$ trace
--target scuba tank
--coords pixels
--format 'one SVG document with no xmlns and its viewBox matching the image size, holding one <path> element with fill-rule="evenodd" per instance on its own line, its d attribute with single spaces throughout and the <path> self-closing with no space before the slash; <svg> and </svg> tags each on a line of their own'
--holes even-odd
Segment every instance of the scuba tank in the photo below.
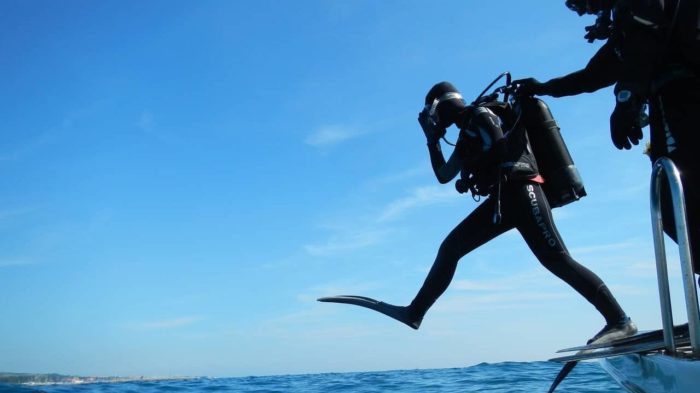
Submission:
<svg viewBox="0 0 700 393">
<path fill-rule="evenodd" d="M 516 125 L 522 121 L 528 139 L 540 174 L 544 180 L 542 187 L 551 208 L 563 206 L 575 201 L 587 195 L 580 175 L 574 164 L 567 147 L 560 133 L 560 129 L 546 103 L 539 98 L 522 96 L 517 93 L 517 87 L 511 86 L 511 76 L 509 72 L 504 72 L 488 85 L 471 104 L 477 106 L 483 105 L 488 107 L 506 123 L 510 123 L 511 129 L 508 133 L 516 130 Z M 498 88 L 488 95 L 485 94 L 492 86 L 504 76 L 508 79 L 506 85 Z M 503 102 L 498 102 L 499 94 L 504 94 Z M 497 210 L 495 217 L 499 214 Z"/>
<path fill-rule="evenodd" d="M 567 147 L 560 133 L 560 129 L 546 103 L 538 98 L 530 97 L 519 97 L 520 111 L 541 176 L 546 180 L 542 186 L 549 203 L 552 208 L 563 206 L 579 199 L 587 195 L 580 175 L 574 164 Z"/>
</svg>

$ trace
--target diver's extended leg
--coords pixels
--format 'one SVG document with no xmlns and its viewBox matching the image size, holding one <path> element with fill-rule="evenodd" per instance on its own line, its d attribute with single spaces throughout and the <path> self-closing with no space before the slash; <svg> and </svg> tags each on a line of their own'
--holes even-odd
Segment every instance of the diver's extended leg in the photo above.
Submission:
<svg viewBox="0 0 700 393">
<path fill-rule="evenodd" d="M 408 311 L 412 319 L 419 324 L 426 312 L 445 291 L 452 280 L 455 273 L 458 261 L 465 255 L 504 232 L 512 228 L 505 218 L 499 225 L 493 224 L 494 204 L 490 197 L 480 205 L 448 234 L 440 246 L 434 262 L 422 286 L 414 299 L 408 307 Z"/>
</svg>

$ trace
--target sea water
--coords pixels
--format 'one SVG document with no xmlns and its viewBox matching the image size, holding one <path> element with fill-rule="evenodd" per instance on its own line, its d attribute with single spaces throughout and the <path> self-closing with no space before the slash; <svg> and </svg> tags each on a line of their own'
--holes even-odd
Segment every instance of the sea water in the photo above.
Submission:
<svg viewBox="0 0 700 393">
<path fill-rule="evenodd" d="M 292 392 L 305 393 L 347 392 L 366 393 L 390 392 L 417 393 L 433 392 L 450 393 L 486 392 L 493 393 L 520 393 L 546 392 L 561 367 L 560 363 L 542 362 L 505 362 L 494 364 L 481 364 L 464 368 L 345 373 L 333 373 L 277 376 L 256 376 L 232 378 L 201 378 L 100 383 L 37 385 L 16 385 L 0 384 L 0 393 L 11 392 L 25 393 L 34 392 L 59 393 L 66 392 L 107 392 L 114 393 L 145 392 L 215 392 L 280 393 Z M 557 389 L 557 392 L 576 393 L 625 393 L 596 363 L 580 363 Z"/>
</svg>

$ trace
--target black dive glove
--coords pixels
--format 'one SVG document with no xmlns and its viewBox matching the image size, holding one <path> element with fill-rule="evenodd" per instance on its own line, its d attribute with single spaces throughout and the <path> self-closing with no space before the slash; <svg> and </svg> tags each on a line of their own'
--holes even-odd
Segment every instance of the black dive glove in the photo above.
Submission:
<svg viewBox="0 0 700 393">
<path fill-rule="evenodd" d="M 585 27 L 586 34 L 584 36 L 588 43 L 592 43 L 596 40 L 606 40 L 610 38 L 612 34 L 612 22 L 610 18 L 610 13 L 604 13 L 596 19 L 595 24 Z"/>
<path fill-rule="evenodd" d="M 616 95 L 616 106 L 610 118 L 610 126 L 611 138 L 616 148 L 621 149 L 631 149 L 632 145 L 638 145 L 643 136 L 642 127 L 646 126 L 646 116 L 644 112 L 644 105 L 641 99 L 628 90 L 619 90 Z"/>
<path fill-rule="evenodd" d="M 546 82 L 544 83 L 539 82 L 537 79 L 533 78 L 526 78 L 511 82 L 511 86 L 516 86 L 516 93 L 521 96 L 545 95 L 549 95 L 548 92 L 548 86 Z"/>
<path fill-rule="evenodd" d="M 424 110 L 419 113 L 418 117 L 418 121 L 426 137 L 428 144 L 434 144 L 438 142 L 446 133 L 446 129 L 442 128 L 435 124 L 426 111 Z"/>
</svg>

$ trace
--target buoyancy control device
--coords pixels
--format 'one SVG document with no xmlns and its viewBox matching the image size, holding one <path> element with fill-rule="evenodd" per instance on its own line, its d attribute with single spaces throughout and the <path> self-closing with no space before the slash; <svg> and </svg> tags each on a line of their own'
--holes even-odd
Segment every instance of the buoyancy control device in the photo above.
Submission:
<svg viewBox="0 0 700 393">
<path fill-rule="evenodd" d="M 544 180 L 542 187 L 551 208 L 563 206 L 578 200 L 587 195 L 581 176 L 561 135 L 559 127 L 546 103 L 539 98 L 517 94 L 518 86 L 511 85 L 511 76 L 509 72 L 504 72 L 491 82 L 471 104 L 487 106 L 511 127 L 509 133 L 524 129 L 526 133 L 541 176 Z M 508 79 L 506 85 L 496 89 L 487 96 L 486 92 L 504 76 Z M 504 95 L 503 101 L 498 100 L 500 93 Z"/>
<path fill-rule="evenodd" d="M 569 151 L 561 135 L 559 127 L 546 103 L 539 98 L 531 97 L 518 97 L 516 104 L 516 110 L 520 110 L 521 120 L 527 131 L 528 136 L 540 173 L 544 180 L 543 189 L 552 208 L 566 205 L 587 195 L 581 176 L 573 161 Z"/>
</svg>

